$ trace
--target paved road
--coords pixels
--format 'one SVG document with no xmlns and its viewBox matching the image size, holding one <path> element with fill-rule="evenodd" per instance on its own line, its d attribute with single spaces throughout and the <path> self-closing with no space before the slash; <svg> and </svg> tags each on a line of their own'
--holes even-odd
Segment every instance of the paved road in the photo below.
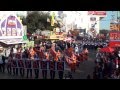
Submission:
<svg viewBox="0 0 120 90">
<path fill-rule="evenodd" d="M 77 69 L 75 73 L 71 73 L 73 74 L 73 78 L 76 79 L 86 79 L 87 75 L 90 74 L 92 76 L 94 65 L 95 51 L 90 51 L 89 55 L 89 59 L 86 61 L 82 63 L 80 63 L 80 67 Z M 1 73 L 0 71 L 0 79 L 26 79 L 24 76 L 23 78 L 19 76 L 15 76 L 7 74 L 7 70 L 5 73 Z M 70 72 L 70 68 L 65 68 L 65 72 L 66 74 L 69 70 Z M 42 79 L 42 76 L 40 71 L 39 79 Z M 56 71 L 56 79 L 58 79 L 58 74 Z M 48 80 L 50 78 L 49 71 L 48 73 Z M 30 79 L 34 79 L 34 75 L 33 78 L 28 78 Z"/>
</svg>

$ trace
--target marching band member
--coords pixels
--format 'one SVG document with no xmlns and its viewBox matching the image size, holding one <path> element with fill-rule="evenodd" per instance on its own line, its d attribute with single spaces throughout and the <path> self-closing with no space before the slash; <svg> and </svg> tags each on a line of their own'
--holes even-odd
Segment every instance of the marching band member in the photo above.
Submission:
<svg viewBox="0 0 120 90">
<path fill-rule="evenodd" d="M 58 60 L 56 61 L 60 60 L 61 54 L 59 50 L 56 52 L 56 55 Z"/>
<path fill-rule="evenodd" d="M 42 69 L 42 73 L 43 79 L 47 79 L 47 69 Z M 44 59 L 41 60 L 45 62 L 42 63 L 46 63 L 47 61 L 48 60 L 44 58 Z M 46 68 L 45 66 L 44 68 Z"/>
<path fill-rule="evenodd" d="M 35 53 L 34 58 L 33 64 L 35 65 L 33 65 L 35 76 L 35 78 L 38 78 L 39 76 L 39 65 L 37 61 L 38 60 L 39 60 L 37 53 Z"/>
<path fill-rule="evenodd" d="M 74 53 L 72 55 L 73 64 L 72 65 L 72 71 L 75 72 L 77 59 Z"/>
<path fill-rule="evenodd" d="M 64 70 L 60 70 L 59 72 L 58 70 L 59 79 L 63 79 Z M 64 56 L 60 59 L 60 63 L 64 62 Z M 64 67 L 64 66 L 63 65 L 63 67 Z"/>
<path fill-rule="evenodd" d="M 32 59 L 33 61 L 35 53 L 35 52 L 33 48 L 30 48 L 30 52 L 29 50 L 30 55 L 30 59 Z"/>
<path fill-rule="evenodd" d="M 11 74 L 12 69 L 11 66 L 12 54 L 10 52 L 10 55 L 8 57 L 8 61 L 7 68 L 8 74 Z"/>
<path fill-rule="evenodd" d="M 32 77 L 32 72 L 31 65 L 31 61 L 29 60 L 34 60 L 35 51 L 34 51 L 32 47 L 30 47 L 29 50 L 29 55 L 27 61 L 26 65 L 27 64 L 28 65 L 27 72 L 27 77 L 26 75 L 27 79 L 30 71 L 30 77 Z"/>
</svg>

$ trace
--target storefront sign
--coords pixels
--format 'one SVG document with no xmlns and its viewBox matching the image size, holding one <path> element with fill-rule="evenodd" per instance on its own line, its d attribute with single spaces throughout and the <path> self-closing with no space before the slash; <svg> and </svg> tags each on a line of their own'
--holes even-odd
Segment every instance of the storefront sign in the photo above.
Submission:
<svg viewBox="0 0 120 90">
<path fill-rule="evenodd" d="M 22 38 L 24 34 L 23 27 L 23 26 L 20 20 L 14 15 L 11 15 L 7 16 L 8 17 L 2 19 L 0 25 L 0 39 L 5 39 L 18 38 Z"/>
</svg>

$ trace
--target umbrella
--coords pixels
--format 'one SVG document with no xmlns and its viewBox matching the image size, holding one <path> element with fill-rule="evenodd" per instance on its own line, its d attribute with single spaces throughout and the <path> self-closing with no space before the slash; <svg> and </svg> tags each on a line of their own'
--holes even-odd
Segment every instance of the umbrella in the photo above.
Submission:
<svg viewBox="0 0 120 90">
<path fill-rule="evenodd" d="M 114 49 L 110 47 L 105 47 L 101 49 L 100 48 L 100 52 L 106 52 L 110 53 L 114 51 Z"/>
</svg>

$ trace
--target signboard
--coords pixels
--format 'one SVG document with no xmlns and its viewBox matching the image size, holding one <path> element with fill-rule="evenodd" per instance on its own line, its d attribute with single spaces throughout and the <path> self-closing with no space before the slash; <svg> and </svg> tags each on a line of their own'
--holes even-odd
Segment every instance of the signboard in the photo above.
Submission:
<svg viewBox="0 0 120 90">
<path fill-rule="evenodd" d="M 2 19 L 0 25 L 0 39 L 7 39 L 10 38 L 8 39 L 15 38 L 22 38 L 24 34 L 23 30 L 23 26 L 21 22 L 17 17 L 17 16 L 14 15 L 11 15 L 7 16 L 8 17 Z"/>
<path fill-rule="evenodd" d="M 113 31 L 120 31 L 120 23 L 110 23 L 110 30 Z"/>
<path fill-rule="evenodd" d="M 120 32 L 110 32 L 110 40 L 120 40 Z"/>
<path fill-rule="evenodd" d="M 102 16 L 106 16 L 106 11 L 88 11 L 88 15 L 93 15 Z"/>
</svg>

